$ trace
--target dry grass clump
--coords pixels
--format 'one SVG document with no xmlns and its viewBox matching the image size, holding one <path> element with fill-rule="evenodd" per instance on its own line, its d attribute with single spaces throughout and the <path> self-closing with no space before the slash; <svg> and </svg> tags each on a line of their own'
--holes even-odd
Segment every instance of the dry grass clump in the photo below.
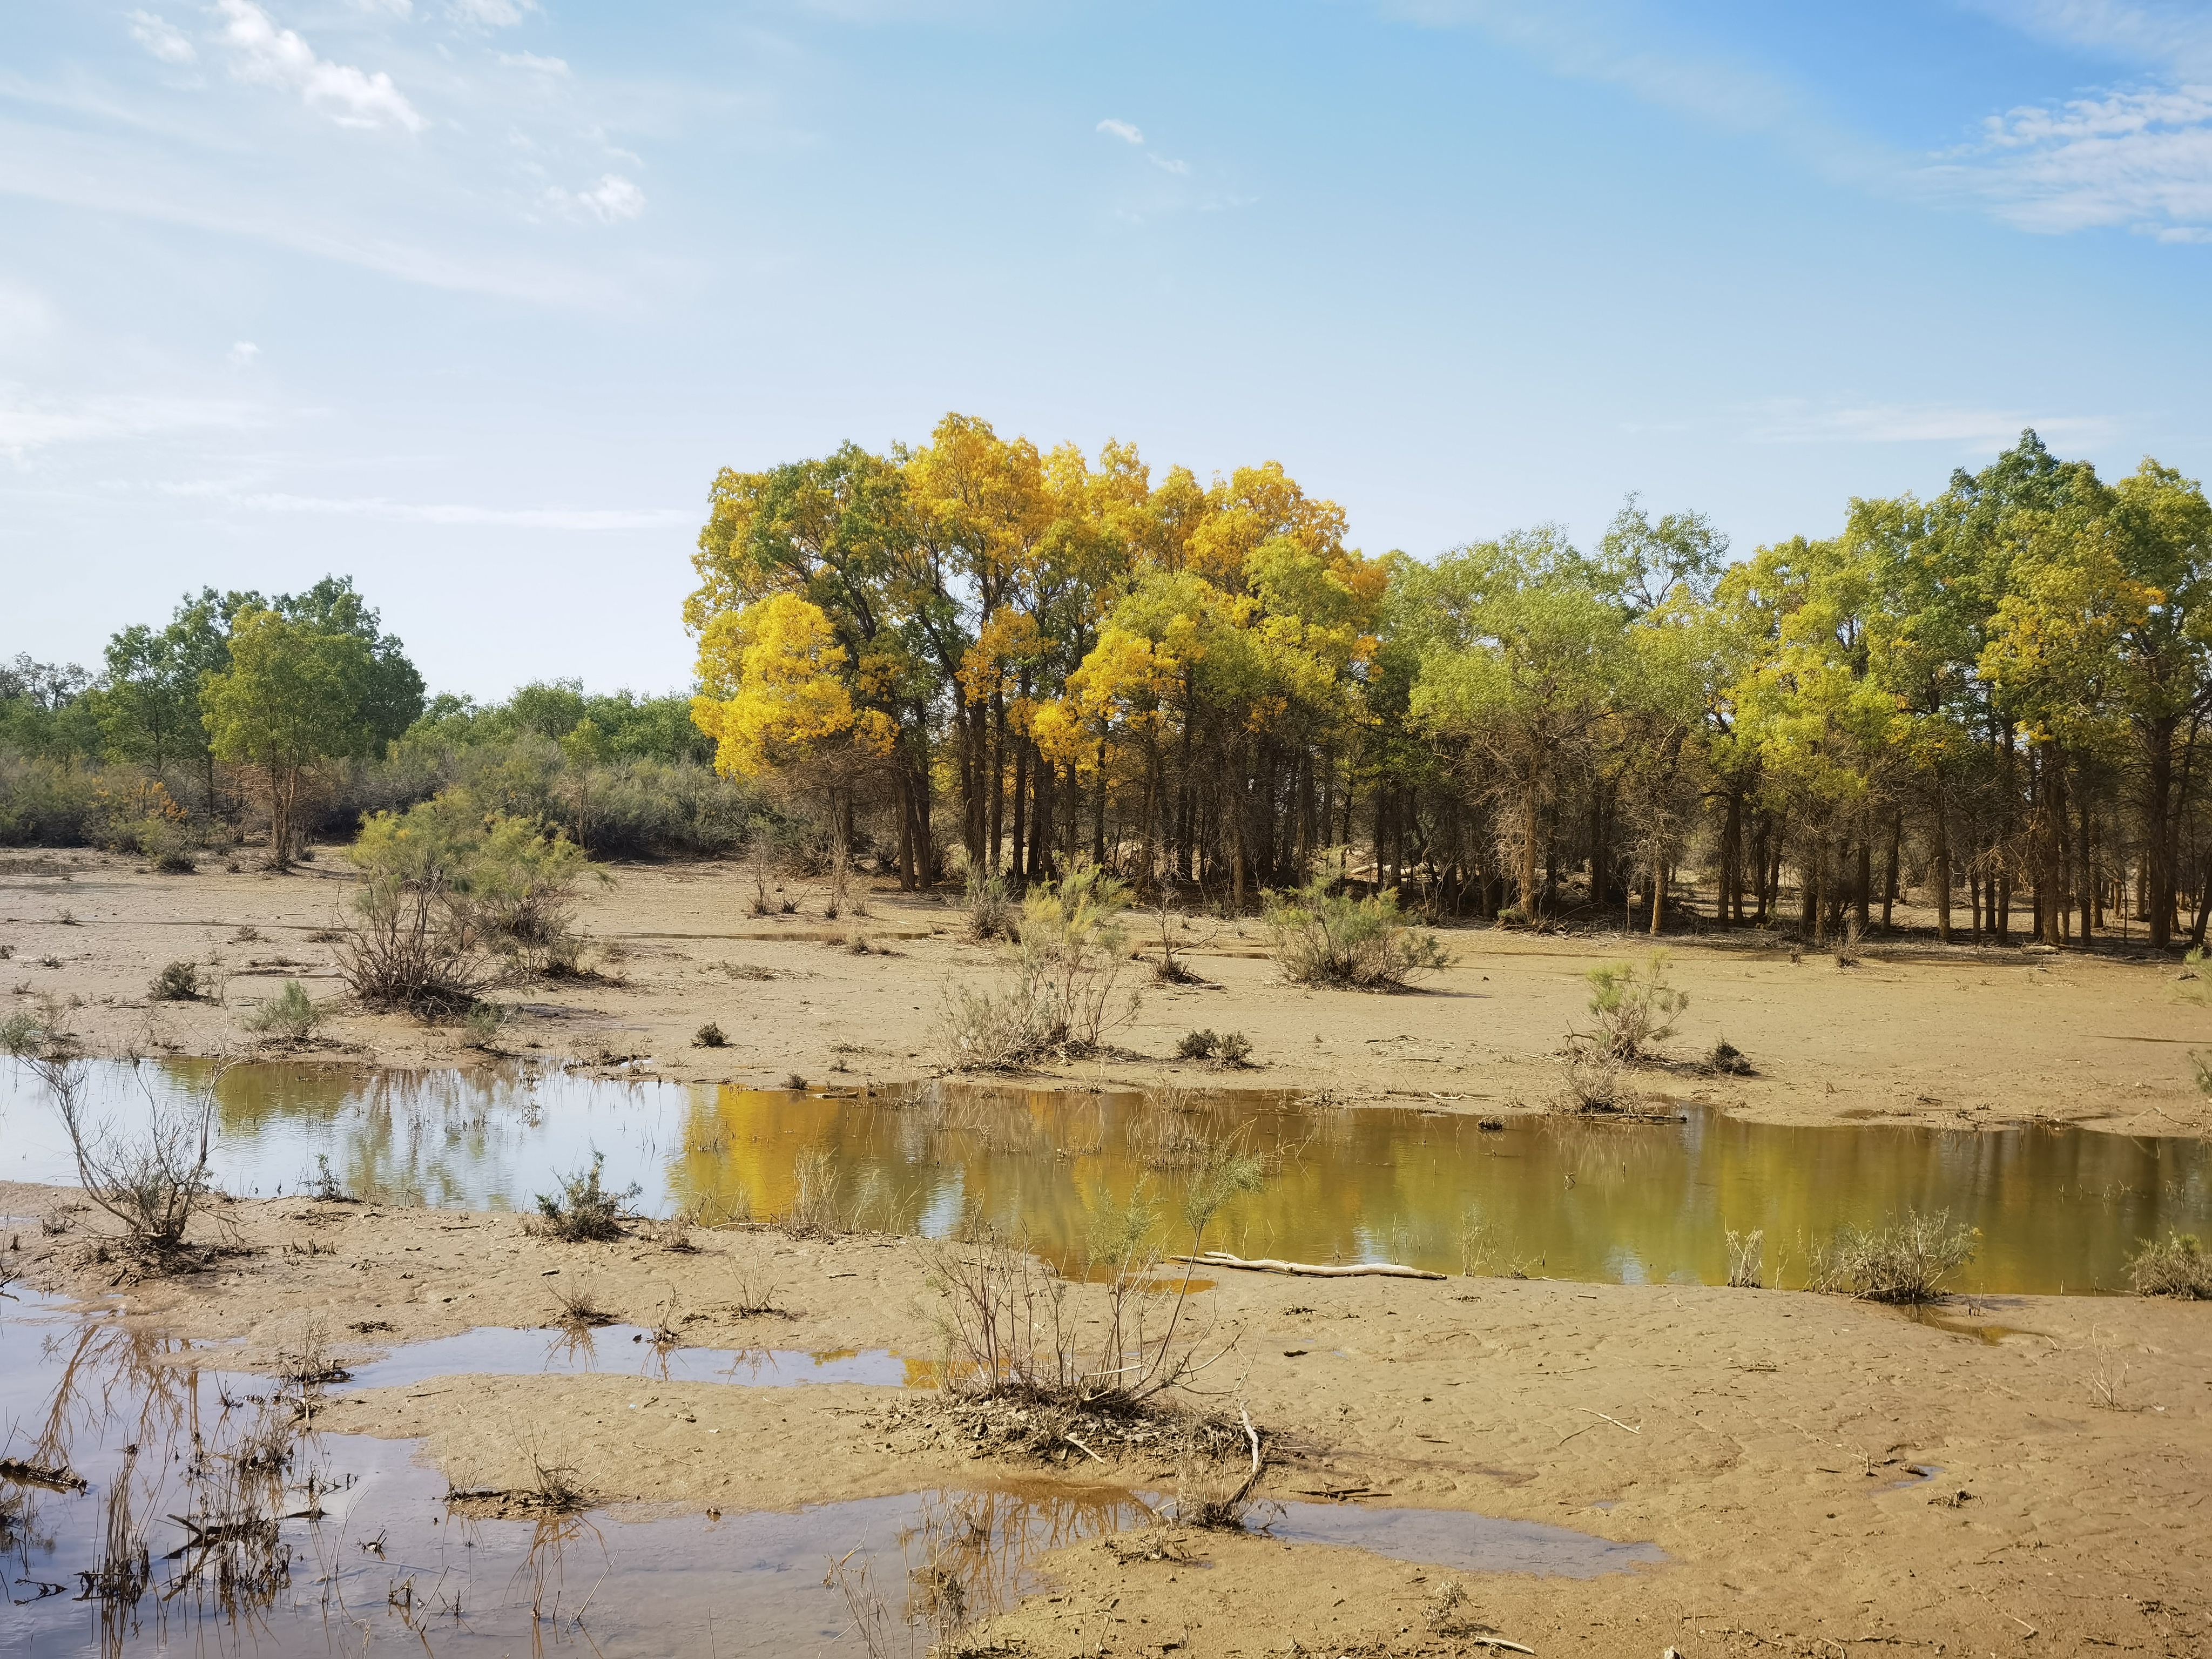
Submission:
<svg viewBox="0 0 2212 1659">
<path fill-rule="evenodd" d="M 963 936 L 971 943 L 986 943 L 997 939 L 1013 942 L 1019 937 L 1020 906 L 1009 896 L 1004 878 L 996 875 L 985 878 L 972 871 L 968 880 Z"/>
<path fill-rule="evenodd" d="M 1668 984 L 1667 953 L 1655 950 L 1642 965 L 1622 963 L 1601 964 L 1589 970 L 1585 976 L 1593 990 L 1588 1008 L 1598 1024 L 1598 1040 L 1609 1053 L 1626 1065 L 1644 1059 L 1647 1048 L 1673 1034 L 1674 1019 L 1688 1007 L 1689 997 Z"/>
<path fill-rule="evenodd" d="M 2162 1296 L 2185 1299 L 2212 1300 L 2212 1256 L 2194 1236 L 2171 1231 L 2164 1241 L 2144 1241 L 2128 1263 L 2132 1287 L 2139 1296 Z"/>
<path fill-rule="evenodd" d="M 323 1017 L 323 1011 L 313 1003 L 301 981 L 289 978 L 277 995 L 262 1003 L 246 1020 L 248 1029 L 268 1038 L 292 1042 L 303 1042 L 311 1037 Z"/>
<path fill-rule="evenodd" d="M 692 1040 L 693 1046 L 712 1048 L 720 1048 L 728 1046 L 728 1038 L 718 1024 L 711 1019 L 699 1027 Z"/>
<path fill-rule="evenodd" d="M 1128 902 L 1127 884 L 1087 863 L 1075 867 L 1060 883 L 1039 884 L 1024 900 L 1009 978 L 994 991 L 952 987 L 941 1008 L 937 1041 L 953 1068 L 968 1071 L 1018 1069 L 1050 1054 L 1094 1054 L 1108 1032 L 1135 1015 L 1139 994 L 1120 991 L 1120 979 L 1127 957 L 1127 936 L 1118 919 Z"/>
<path fill-rule="evenodd" d="M 1757 1075 L 1755 1070 L 1743 1054 L 1723 1036 L 1717 1042 L 1706 1059 L 1705 1066 L 1710 1073 L 1724 1075 L 1749 1076 Z"/>
<path fill-rule="evenodd" d="M 200 1000 L 203 992 L 198 981 L 198 965 L 188 959 L 170 962 L 149 984 L 148 994 L 149 1000 L 156 1001 L 189 1001 Z"/>
<path fill-rule="evenodd" d="M 1973 1258 L 1977 1232 L 1952 1224 L 1948 1211 L 1923 1212 L 1908 1209 L 1899 1218 L 1875 1229 L 1841 1228 L 1826 1247 L 1814 1251 L 1808 1289 L 1850 1294 L 1861 1299 L 1899 1304 L 1917 1304 L 1938 1299 L 1943 1278 Z"/>
<path fill-rule="evenodd" d="M 1178 1042 L 1177 1058 L 1197 1060 L 1214 1060 L 1229 1068 L 1250 1067 L 1253 1046 L 1249 1037 L 1242 1032 L 1217 1033 L 1210 1030 L 1198 1030 L 1188 1033 Z"/>
<path fill-rule="evenodd" d="M 1626 1063 L 1609 1046 L 1589 1039 L 1572 1037 L 1560 1061 L 1562 1079 L 1567 1087 L 1565 1103 L 1569 1110 L 1592 1113 L 1618 1112 L 1633 1093 L 1626 1085 Z"/>
<path fill-rule="evenodd" d="M 642 1189 L 636 1182 L 619 1192 L 605 1188 L 600 1180 L 605 1155 L 595 1152 L 588 1170 L 574 1171 L 563 1178 L 560 1194 L 538 1194 L 534 1197 L 539 1213 L 526 1224 L 532 1233 L 571 1243 L 606 1241 L 623 1237 L 623 1206 L 637 1197 Z"/>
<path fill-rule="evenodd" d="M 1433 934 L 1413 931 L 1399 912 L 1395 895 L 1388 892 L 1362 899 L 1345 891 L 1333 891 L 1333 880 L 1319 876 L 1301 889 L 1268 895 L 1265 918 L 1277 964 L 1289 983 L 1383 991 L 1405 991 L 1414 975 L 1448 968 L 1453 958 Z"/>
<path fill-rule="evenodd" d="M 1729 1261 L 1727 1285 L 1737 1288 L 1760 1288 L 1763 1284 L 1763 1229 L 1756 1229 L 1742 1235 L 1733 1230 L 1726 1230 L 1725 1235 Z"/>
<path fill-rule="evenodd" d="M 597 1286 L 587 1279 L 580 1279 L 553 1285 L 559 1324 L 571 1330 L 583 1330 L 615 1322 L 613 1314 L 599 1304 Z"/>
</svg>

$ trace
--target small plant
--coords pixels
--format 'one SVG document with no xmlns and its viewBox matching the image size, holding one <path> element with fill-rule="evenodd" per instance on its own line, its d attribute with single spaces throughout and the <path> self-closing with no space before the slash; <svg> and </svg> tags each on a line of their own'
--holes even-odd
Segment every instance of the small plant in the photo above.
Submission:
<svg viewBox="0 0 2212 1659">
<path fill-rule="evenodd" d="M 801 1236 L 831 1237 L 847 1230 L 838 1200 L 843 1180 L 836 1152 L 827 1147 L 813 1147 L 800 1153 L 794 1164 L 794 1200 L 784 1224 L 786 1231 Z"/>
<path fill-rule="evenodd" d="M 780 976 L 776 970 L 757 963 L 725 963 L 722 966 L 724 971 L 731 977 L 738 980 L 760 981 L 773 981 Z"/>
<path fill-rule="evenodd" d="M 1626 1064 L 1612 1048 L 1601 1042 L 1575 1037 L 1571 1040 L 1561 1062 L 1562 1075 L 1567 1089 L 1567 1107 L 1575 1111 L 1607 1114 L 1620 1110 L 1627 1092 L 1625 1088 Z"/>
<path fill-rule="evenodd" d="M 1149 908 L 1158 926 L 1157 943 L 1159 951 L 1152 965 L 1154 982 L 1164 985 L 1200 985 L 1206 982 L 1183 961 L 1184 952 L 1212 944 L 1222 930 L 1218 922 L 1201 939 L 1190 938 L 1192 924 L 1188 917 L 1177 909 L 1164 885 L 1161 897 Z"/>
<path fill-rule="evenodd" d="M 1763 1229 L 1755 1229 L 1745 1235 L 1732 1230 L 1726 1230 L 1725 1234 L 1729 1260 L 1727 1285 L 1737 1288 L 1760 1288 L 1763 1284 Z"/>
<path fill-rule="evenodd" d="M 994 939 L 1015 940 L 1018 935 L 1018 907 L 1008 895 L 1003 878 L 997 876 L 981 877 L 978 872 L 971 871 L 968 880 L 964 936 L 971 943 L 986 943 Z"/>
<path fill-rule="evenodd" d="M 697 1248 L 693 1240 L 693 1234 L 699 1219 L 699 1209 L 696 1206 L 675 1211 L 670 1217 L 648 1220 L 644 1224 L 643 1231 L 649 1241 L 669 1251 L 684 1254 L 695 1254 Z"/>
<path fill-rule="evenodd" d="M 599 1304 L 596 1288 L 589 1280 L 580 1279 L 568 1283 L 556 1283 L 553 1290 L 561 1325 L 579 1331 L 612 1323 L 615 1316 Z"/>
<path fill-rule="evenodd" d="M 949 987 L 940 1013 L 937 1038 L 950 1064 L 961 1071 L 1015 1069 L 1051 1053 L 1096 1053 L 1107 1032 L 1135 1015 L 1139 994 L 1120 994 L 1117 983 L 1127 958 L 1127 938 L 1118 921 L 1127 904 L 1127 884 L 1090 864 L 1079 865 L 1058 883 L 1039 884 L 1025 898 L 1010 979 L 996 991 Z"/>
<path fill-rule="evenodd" d="M 776 1300 L 781 1287 L 774 1280 L 764 1261 L 757 1251 L 742 1261 L 733 1260 L 729 1269 L 732 1296 L 731 1309 L 738 1316 L 745 1318 L 763 1316 L 782 1311 Z"/>
<path fill-rule="evenodd" d="M 509 1011 L 503 1006 L 488 1001 L 477 1001 L 465 1016 L 463 1041 L 465 1046 L 477 1050 L 490 1050 L 494 1047 L 499 1032 L 507 1018 Z"/>
<path fill-rule="evenodd" d="M 1815 1252 L 1808 1288 L 1844 1292 L 1864 1300 L 1915 1305 L 1937 1299 L 1942 1278 L 1972 1259 L 1977 1235 L 1972 1229 L 1951 1224 L 1948 1212 L 1908 1211 L 1899 1219 L 1876 1229 L 1841 1228 L 1826 1247 Z"/>
<path fill-rule="evenodd" d="M 1689 1005 L 1688 994 L 1671 988 L 1668 979 L 1668 961 L 1665 952 L 1654 951 L 1641 966 L 1625 963 L 1601 964 L 1589 970 L 1585 976 L 1593 990 L 1588 1008 L 1597 1021 L 1602 1046 L 1622 1063 L 1633 1064 L 1644 1057 L 1646 1048 L 1674 1034 L 1673 1022 Z"/>
<path fill-rule="evenodd" d="M 1388 991 L 1407 990 L 1413 975 L 1448 968 L 1453 958 L 1434 935 L 1413 931 L 1399 914 L 1395 896 L 1389 891 L 1364 899 L 1332 890 L 1333 881 L 1319 876 L 1300 890 L 1269 894 L 1265 919 L 1278 966 L 1289 983 Z"/>
<path fill-rule="evenodd" d="M 217 1067 L 189 1101 L 165 1101 L 147 1085 L 149 1115 L 143 1125 L 127 1135 L 92 1121 L 83 1100 L 84 1072 L 79 1062 L 53 1054 L 21 1058 L 46 1087 L 70 1139 L 84 1195 L 123 1225 L 129 1247 L 142 1258 L 164 1265 L 181 1251 L 192 1218 L 213 1192 L 210 1164 L 216 1089 L 225 1068 Z"/>
<path fill-rule="evenodd" d="M 1249 1037 L 1240 1031 L 1223 1034 L 1219 1043 L 1218 1058 L 1224 1066 L 1234 1067 L 1250 1066 L 1253 1046 Z"/>
<path fill-rule="evenodd" d="M 332 1170 L 326 1154 L 317 1154 L 317 1175 L 308 1187 L 309 1195 L 319 1202 L 342 1203 L 352 1201 L 340 1180 Z"/>
<path fill-rule="evenodd" d="M 604 1153 L 594 1152 L 589 1170 L 574 1171 L 562 1178 L 560 1194 L 537 1194 L 535 1200 L 539 1213 L 532 1230 L 543 1235 L 573 1243 L 612 1240 L 623 1237 L 622 1207 L 637 1197 L 642 1189 L 636 1182 L 618 1192 L 603 1187 Z"/>
<path fill-rule="evenodd" d="M 186 1001 L 201 1000 L 202 991 L 199 982 L 198 964 L 189 960 L 180 960 L 169 963 L 149 985 L 148 994 L 150 1000 L 157 1001 Z"/>
<path fill-rule="evenodd" d="M 1849 919 L 1837 938 L 1833 951 L 1833 959 L 1838 968 L 1850 968 L 1860 964 L 1863 931 L 1855 916 Z"/>
<path fill-rule="evenodd" d="M 1219 1036 L 1209 1029 L 1189 1031 L 1180 1041 L 1177 1050 L 1177 1058 L 1198 1060 L 1212 1059 L 1218 1054 L 1221 1041 Z"/>
<path fill-rule="evenodd" d="M 693 1046 L 711 1048 L 720 1048 L 728 1046 L 728 1038 L 717 1023 L 710 1019 L 697 1029 L 692 1040 Z"/>
<path fill-rule="evenodd" d="M 2171 1231 L 2164 1241 L 2144 1241 L 2127 1263 L 2133 1288 L 2139 1296 L 2164 1296 L 2184 1299 L 2212 1300 L 2212 1253 L 2208 1253 L 2196 1236 Z"/>
<path fill-rule="evenodd" d="M 300 980 L 288 979 L 278 995 L 261 1004 L 246 1020 L 249 1029 L 264 1035 L 295 1042 L 304 1041 L 310 1037 L 322 1017 L 322 1011 L 313 1003 Z"/>
<path fill-rule="evenodd" d="M 1461 1256 L 1463 1277 L 1479 1276 L 1486 1267 L 1496 1241 L 1494 1230 L 1479 1205 L 1470 1204 L 1463 1210 L 1455 1237 Z"/>
<path fill-rule="evenodd" d="M 40 1020 L 27 1011 L 18 1010 L 0 1019 L 0 1050 L 12 1056 L 20 1056 L 44 1046 L 45 1030 Z"/>
<path fill-rule="evenodd" d="M 245 944 L 263 942 L 263 936 L 258 928 L 251 925 L 241 925 L 235 931 L 230 942 L 234 944 Z"/>
<path fill-rule="evenodd" d="M 1716 1074 L 1745 1076 L 1757 1075 L 1746 1056 L 1723 1036 L 1717 1042 L 1706 1059 L 1706 1070 Z"/>
</svg>

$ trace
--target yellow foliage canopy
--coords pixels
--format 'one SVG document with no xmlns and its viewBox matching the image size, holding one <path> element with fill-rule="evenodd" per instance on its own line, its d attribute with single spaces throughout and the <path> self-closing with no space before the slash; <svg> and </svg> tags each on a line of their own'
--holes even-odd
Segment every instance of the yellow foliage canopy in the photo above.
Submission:
<svg viewBox="0 0 2212 1659">
<path fill-rule="evenodd" d="M 713 617 L 701 635 L 698 667 L 703 691 L 692 701 L 693 721 L 717 741 L 715 767 L 725 775 L 746 776 L 830 754 L 878 757 L 889 751 L 895 734 L 890 720 L 878 710 L 856 710 L 844 677 L 848 657 L 821 607 L 787 591 Z"/>
</svg>

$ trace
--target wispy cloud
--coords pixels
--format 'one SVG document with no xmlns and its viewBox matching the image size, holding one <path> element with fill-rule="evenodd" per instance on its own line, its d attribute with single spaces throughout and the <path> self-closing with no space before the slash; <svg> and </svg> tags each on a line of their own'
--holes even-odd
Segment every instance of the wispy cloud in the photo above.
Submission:
<svg viewBox="0 0 2212 1659">
<path fill-rule="evenodd" d="M 1940 159 L 1927 175 L 1937 188 L 1977 197 L 2002 220 L 2026 230 L 2057 234 L 2096 227 L 2124 227 L 2171 241 L 2201 241 L 2212 231 L 2212 86 L 2190 85 L 2169 88 L 2150 88 L 2015 109 L 1987 118 L 1979 141 Z"/>
<path fill-rule="evenodd" d="M 198 63 L 198 52 L 189 38 L 160 15 L 143 10 L 133 10 L 126 15 L 131 37 L 158 60 L 173 64 L 187 65 Z"/>
<path fill-rule="evenodd" d="M 263 423 L 264 411 L 246 403 L 161 396 L 128 395 L 67 398 L 41 398 L 16 386 L 0 386 L 0 453 L 19 462 L 33 452 L 56 446 L 144 438 L 165 433 L 207 428 L 245 429 Z"/>
<path fill-rule="evenodd" d="M 511 54 L 503 52 L 497 54 L 498 60 L 502 65 L 526 70 L 543 74 L 568 76 L 571 72 L 569 64 L 563 59 L 555 57 L 545 57 L 526 52 Z"/>
<path fill-rule="evenodd" d="M 1099 132 L 1108 134 L 1132 145 L 1142 145 L 1145 141 L 1141 130 L 1132 124 L 1109 118 L 1099 121 L 1095 130 Z"/>
<path fill-rule="evenodd" d="M 540 10 L 536 0 L 451 0 L 447 10 L 457 21 L 483 28 L 510 27 L 520 24 L 531 14 Z"/>
<path fill-rule="evenodd" d="M 217 0 L 217 9 L 227 20 L 221 39 L 235 54 L 234 71 L 240 80 L 296 91 L 307 107 L 323 112 L 340 125 L 361 128 L 396 126 L 414 133 L 428 125 L 384 71 L 371 72 L 319 58 L 297 33 L 278 27 L 266 12 L 250 0 Z"/>
<path fill-rule="evenodd" d="M 209 500 L 240 510 L 261 513 L 356 518 L 400 523 L 445 526 L 477 526 L 562 531 L 597 532 L 685 527 L 696 522 L 696 510 L 677 507 L 596 509 L 564 507 L 497 507 L 458 503 L 408 503 L 380 497 L 329 497 L 240 489 L 233 485 L 210 482 L 164 485 L 161 493 L 181 498 Z"/>
<path fill-rule="evenodd" d="M 644 211 L 647 201 L 641 189 L 629 179 L 611 173 L 604 176 L 590 189 L 575 193 L 555 185 L 545 192 L 546 199 L 559 210 L 572 216 L 590 216 L 607 225 L 639 217 Z"/>
<path fill-rule="evenodd" d="M 2112 437 L 2114 424 L 2105 417 L 2039 415 L 2019 410 L 1996 410 L 1935 404 L 1882 404 L 1826 406 L 1802 400 L 1778 400 L 1756 409 L 1742 438 L 1753 443 L 1944 443 L 1994 453 L 2015 441 L 2024 428 L 2032 427 L 2046 438 L 2091 444 Z"/>
<path fill-rule="evenodd" d="M 2185 79 L 2212 75 L 2212 15 L 2194 0 L 2179 5 L 2167 0 L 1967 0 L 1980 13 L 2049 43 L 2085 51 L 2140 68 L 2156 66 Z"/>
<path fill-rule="evenodd" d="M 227 355 L 227 361 L 234 367 L 242 368 L 249 367 L 259 359 L 262 349 L 253 342 L 242 340 L 234 343 Z"/>
</svg>

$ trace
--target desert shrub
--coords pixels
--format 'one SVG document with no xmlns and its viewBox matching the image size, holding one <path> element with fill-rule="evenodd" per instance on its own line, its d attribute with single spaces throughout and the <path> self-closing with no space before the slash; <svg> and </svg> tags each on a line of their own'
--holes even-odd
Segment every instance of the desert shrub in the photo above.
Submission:
<svg viewBox="0 0 2212 1659">
<path fill-rule="evenodd" d="M 1914 1305 L 1937 1298 L 1943 1277 L 1973 1258 L 1976 1234 L 1969 1228 L 1952 1225 L 1948 1212 L 1908 1211 L 1893 1222 L 1874 1229 L 1842 1228 L 1827 1245 L 1814 1252 L 1808 1288 L 1850 1294 L 1862 1299 Z"/>
<path fill-rule="evenodd" d="M 2212 1256 L 2195 1236 L 2170 1232 L 2164 1241 L 2145 1240 L 2128 1261 L 2130 1279 L 2135 1292 L 2142 1296 L 2164 1296 L 2186 1299 L 2212 1299 Z"/>
<path fill-rule="evenodd" d="M 1668 985 L 1667 953 L 1655 950 L 1641 966 L 1626 963 L 1605 963 L 1588 970 L 1585 976 L 1593 989 L 1588 1008 L 1596 1020 L 1602 1045 L 1619 1060 L 1632 1064 L 1642 1058 L 1647 1047 L 1673 1034 L 1673 1020 L 1688 1006 L 1688 996 Z"/>
<path fill-rule="evenodd" d="M 52 1098 L 71 1144 L 75 1162 L 86 1197 L 123 1225 L 128 1246 L 143 1256 L 165 1262 L 182 1248 L 192 1218 L 213 1191 L 209 1164 L 218 1069 L 189 1097 L 165 1097 L 147 1086 L 149 1111 L 144 1127 L 127 1134 L 93 1121 L 84 1099 L 82 1063 L 66 1058 L 25 1056 L 22 1060 L 39 1077 Z"/>
<path fill-rule="evenodd" d="M 38 1018 L 28 1011 L 16 1009 L 0 1019 L 0 1050 L 12 1056 L 19 1056 L 43 1047 L 45 1034 L 44 1029 Z"/>
<path fill-rule="evenodd" d="M 1723 1036 L 1718 1040 L 1706 1059 L 1707 1070 L 1719 1074 L 1745 1076 L 1757 1075 L 1746 1056 Z"/>
<path fill-rule="evenodd" d="M 1210 1030 L 1199 1030 L 1186 1033 L 1178 1043 L 1177 1058 L 1190 1060 L 1207 1060 L 1214 1058 L 1219 1050 L 1220 1036 Z"/>
<path fill-rule="evenodd" d="M 694 1046 L 713 1048 L 726 1047 L 729 1040 L 717 1023 L 710 1019 L 699 1027 L 692 1040 Z"/>
<path fill-rule="evenodd" d="M 1447 968 L 1452 958 L 1433 934 L 1415 932 L 1399 914 L 1395 893 L 1385 892 L 1364 899 L 1333 889 L 1329 878 L 1318 878 L 1299 890 L 1269 894 L 1265 918 L 1277 964 L 1290 983 L 1382 990 L 1404 990 L 1414 975 Z"/>
<path fill-rule="evenodd" d="M 979 872 L 971 870 L 968 878 L 964 935 L 970 942 L 981 943 L 995 939 L 1014 940 L 1018 935 L 1020 908 L 1008 894 L 1004 878 L 995 875 L 985 877 Z"/>
<path fill-rule="evenodd" d="M 574 843 L 537 821 L 483 810 L 474 799 L 457 793 L 420 804 L 404 813 L 378 813 L 366 822 L 350 854 L 367 876 L 339 953 L 339 968 L 355 994 L 374 1005 L 428 1011 L 473 1006 L 490 978 L 493 958 L 502 957 L 518 971 L 543 971 L 574 963 L 577 946 L 568 903 L 574 881 L 590 867 Z"/>
<path fill-rule="evenodd" d="M 1745 1235 L 1732 1230 L 1724 1230 L 1729 1266 L 1726 1282 L 1730 1287 L 1759 1288 L 1763 1285 L 1763 1229 L 1755 1229 Z"/>
<path fill-rule="evenodd" d="M 295 1041 L 304 1041 L 311 1036 L 322 1017 L 322 1011 L 313 1004 L 301 981 L 289 978 L 277 995 L 262 1003 L 246 1020 L 249 1029 L 263 1035 Z"/>
<path fill-rule="evenodd" d="M 537 1194 L 535 1200 L 539 1213 L 533 1229 L 540 1234 L 568 1242 L 592 1242 L 622 1237 L 622 1206 L 636 1198 L 642 1189 L 635 1183 L 618 1192 L 602 1186 L 603 1153 L 595 1152 L 587 1170 L 574 1171 L 562 1179 L 562 1192 L 557 1194 Z"/>
<path fill-rule="evenodd" d="M 83 846 L 97 842 L 105 815 L 99 793 L 99 774 L 93 769 L 64 765 L 48 757 L 29 757 L 0 750 L 0 846 Z"/>
<path fill-rule="evenodd" d="M 1570 1109 L 1586 1112 L 1613 1112 L 1620 1109 L 1625 1096 L 1625 1063 L 1608 1046 L 1599 1041 L 1571 1038 L 1561 1060 L 1561 1075 L 1566 1087 L 1565 1103 Z"/>
<path fill-rule="evenodd" d="M 1095 1052 L 1108 1031 L 1135 1014 L 1139 994 L 1120 991 L 1120 979 L 1127 957 L 1127 937 L 1118 921 L 1127 902 L 1126 884 L 1088 863 L 1073 869 L 1062 881 L 1035 887 L 1024 902 L 1010 975 L 994 991 L 951 987 L 941 1010 L 938 1036 L 951 1064 L 962 1070 L 1009 1069 L 1032 1062 L 1048 1052 Z"/>
<path fill-rule="evenodd" d="M 469 1008 L 463 1020 L 463 1040 L 466 1046 L 481 1050 L 492 1049 L 499 1032 L 509 1017 L 509 1010 L 501 1005 L 481 1000 Z"/>
<path fill-rule="evenodd" d="M 201 994 L 197 964 L 188 959 L 169 963 L 149 985 L 148 995 L 151 1000 L 160 1001 L 181 1001 L 199 1000 Z"/>
</svg>

